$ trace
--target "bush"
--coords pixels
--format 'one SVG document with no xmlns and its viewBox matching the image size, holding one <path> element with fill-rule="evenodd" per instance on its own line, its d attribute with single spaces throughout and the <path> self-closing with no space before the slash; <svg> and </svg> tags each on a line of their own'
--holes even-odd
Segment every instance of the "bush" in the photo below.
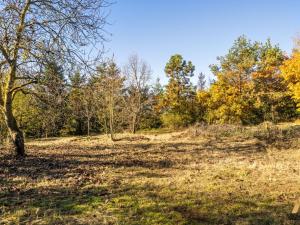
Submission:
<svg viewBox="0 0 300 225">
<path fill-rule="evenodd" d="M 277 126 L 271 122 L 264 122 L 262 123 L 256 127 L 253 133 L 253 136 L 258 139 L 264 141 L 269 144 L 283 139 L 283 134 L 282 129 L 281 129 Z"/>
<path fill-rule="evenodd" d="M 197 136 L 201 136 L 207 138 L 219 138 L 223 137 L 240 136 L 247 136 L 246 127 L 242 126 L 243 125 L 223 124 L 214 124 L 210 125 L 203 123 L 199 123 L 189 128 L 191 129 L 188 130 L 190 136 L 197 137 Z"/>
<path fill-rule="evenodd" d="M 164 113 L 163 115 L 162 113 L 161 119 L 164 126 L 172 128 L 176 128 L 185 127 L 192 123 L 193 120 L 191 116 L 186 114 L 170 113 Z"/>
<path fill-rule="evenodd" d="M 299 139 L 300 131 L 300 126 L 297 125 L 285 127 L 281 127 L 274 124 L 270 122 L 265 122 L 257 126 L 253 131 L 253 136 L 258 139 L 264 141 L 269 144 L 272 144 L 276 142 L 278 143 L 283 142 L 287 140 L 291 140 L 293 139 L 297 140 Z"/>
</svg>

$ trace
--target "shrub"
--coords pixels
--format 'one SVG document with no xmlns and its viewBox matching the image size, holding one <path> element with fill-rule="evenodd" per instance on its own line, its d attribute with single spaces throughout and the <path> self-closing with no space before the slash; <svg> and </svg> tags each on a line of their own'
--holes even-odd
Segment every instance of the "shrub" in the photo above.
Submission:
<svg viewBox="0 0 300 225">
<path fill-rule="evenodd" d="M 253 136 L 260 140 L 262 140 L 269 144 L 279 140 L 282 140 L 283 138 L 283 134 L 282 129 L 281 129 L 277 126 L 271 122 L 266 122 L 262 123 L 256 127 L 255 128 Z"/>
<path fill-rule="evenodd" d="M 172 128 L 176 128 L 185 127 L 192 123 L 192 118 L 191 116 L 186 114 L 170 113 L 164 113 L 163 115 L 162 113 L 161 119 L 163 123 L 164 126 Z"/>
<path fill-rule="evenodd" d="M 216 124 L 210 125 L 203 123 L 198 123 L 190 128 L 189 131 L 190 135 L 195 137 L 200 136 L 208 138 L 217 138 L 235 136 L 245 136 L 246 134 L 246 127 L 242 126 L 243 125 L 223 124 Z"/>
</svg>

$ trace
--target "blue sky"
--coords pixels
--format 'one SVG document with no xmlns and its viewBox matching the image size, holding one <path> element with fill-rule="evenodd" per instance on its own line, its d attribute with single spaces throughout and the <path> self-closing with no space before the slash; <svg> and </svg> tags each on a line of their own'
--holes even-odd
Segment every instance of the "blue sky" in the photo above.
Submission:
<svg viewBox="0 0 300 225">
<path fill-rule="evenodd" d="M 245 35 L 252 40 L 263 41 L 270 37 L 273 43 L 278 43 L 283 50 L 290 54 L 293 43 L 293 38 L 297 36 L 300 32 L 300 1 L 295 0 L 185 0 L 116 0 L 115 4 L 110 8 L 111 12 L 109 18 L 110 25 L 105 28 L 112 34 L 109 42 L 105 44 L 107 50 L 109 55 L 114 55 L 119 65 L 124 65 L 131 54 L 137 54 L 151 65 L 153 72 L 153 80 L 159 76 L 164 84 L 167 80 L 164 73 L 164 66 L 172 54 L 182 54 L 186 60 L 191 60 L 196 67 L 196 74 L 203 71 L 208 77 L 212 77 L 209 69 L 209 65 L 217 62 L 216 57 L 225 54 L 232 45 L 233 41 L 240 35 Z"/>
</svg>

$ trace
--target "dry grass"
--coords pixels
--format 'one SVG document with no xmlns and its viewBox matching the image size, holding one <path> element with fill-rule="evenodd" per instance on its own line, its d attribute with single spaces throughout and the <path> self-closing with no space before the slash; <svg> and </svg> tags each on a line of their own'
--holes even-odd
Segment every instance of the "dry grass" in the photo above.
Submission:
<svg viewBox="0 0 300 225">
<path fill-rule="evenodd" d="M 293 203 L 300 195 L 300 168 L 299 127 L 289 125 L 273 133 L 266 133 L 261 127 L 242 130 L 218 128 L 223 129 L 224 134 L 212 135 L 217 132 L 216 127 L 208 131 L 195 132 L 190 130 L 182 132 L 157 134 L 119 135 L 117 141 L 113 143 L 105 136 L 86 138 L 74 137 L 32 141 L 27 144 L 29 157 L 22 161 L 14 160 L 5 149 L 0 152 L 0 224 L 172 224 L 297 224 L 297 221 L 289 220 L 288 216 L 292 209 Z M 273 142 L 268 141 L 269 135 L 278 135 Z"/>
</svg>

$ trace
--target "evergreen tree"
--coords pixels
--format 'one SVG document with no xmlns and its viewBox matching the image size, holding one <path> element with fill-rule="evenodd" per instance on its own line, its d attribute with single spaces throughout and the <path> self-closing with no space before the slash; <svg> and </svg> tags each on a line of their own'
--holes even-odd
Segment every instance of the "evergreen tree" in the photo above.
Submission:
<svg viewBox="0 0 300 225">
<path fill-rule="evenodd" d="M 197 89 L 197 91 L 201 91 L 205 90 L 206 82 L 205 74 L 201 72 L 198 76 Z"/>
<path fill-rule="evenodd" d="M 165 72 L 168 78 L 169 78 L 169 82 L 166 87 L 162 102 L 162 106 L 164 113 L 162 119 L 165 125 L 170 126 L 185 126 L 192 123 L 195 117 L 195 110 L 194 106 L 195 98 L 195 88 L 192 84 L 190 78 L 194 76 L 194 72 L 195 68 L 191 61 L 186 62 L 181 55 L 173 55 L 170 59 L 165 68 Z"/>
<path fill-rule="evenodd" d="M 292 99 L 290 94 L 288 92 L 288 88 L 280 72 L 280 67 L 284 61 L 285 57 L 283 51 L 277 46 L 272 46 L 270 40 L 267 40 L 267 42 L 263 44 L 260 44 L 258 51 L 258 57 L 256 65 L 255 71 L 252 76 L 253 86 L 253 96 L 255 96 L 256 100 L 255 104 L 258 108 L 262 122 L 268 120 L 274 122 L 290 119 L 291 117 L 295 116 L 295 105 Z"/>
<path fill-rule="evenodd" d="M 251 93 L 251 76 L 254 70 L 257 59 L 257 53 L 258 43 L 254 43 L 242 36 L 237 39 L 232 47 L 226 55 L 222 57 L 218 57 L 219 65 L 211 65 L 211 69 L 217 80 L 211 85 L 210 92 L 211 98 L 209 104 L 209 113 L 208 118 L 209 122 L 216 121 L 223 123 L 229 122 L 230 123 L 253 123 L 256 117 L 252 118 L 255 113 L 254 102 L 250 95 Z"/>
<path fill-rule="evenodd" d="M 83 89 L 85 84 L 85 80 L 83 76 L 81 75 L 79 71 L 75 72 L 70 78 L 70 87 L 68 97 L 68 102 L 67 109 L 69 116 L 67 120 L 67 122 L 64 129 L 64 133 L 68 134 L 79 135 L 83 135 L 85 131 L 84 107 L 83 100 L 83 94 L 84 96 Z"/>
<path fill-rule="evenodd" d="M 41 122 L 44 135 L 47 138 L 49 135 L 54 136 L 59 135 L 60 131 L 64 126 L 66 114 L 66 103 L 67 97 L 66 82 L 64 75 L 63 68 L 54 61 L 50 61 L 46 66 L 43 78 L 39 83 L 39 86 L 37 86 L 36 91 L 39 97 L 37 99 L 37 106 L 40 110 L 43 117 Z"/>
</svg>

